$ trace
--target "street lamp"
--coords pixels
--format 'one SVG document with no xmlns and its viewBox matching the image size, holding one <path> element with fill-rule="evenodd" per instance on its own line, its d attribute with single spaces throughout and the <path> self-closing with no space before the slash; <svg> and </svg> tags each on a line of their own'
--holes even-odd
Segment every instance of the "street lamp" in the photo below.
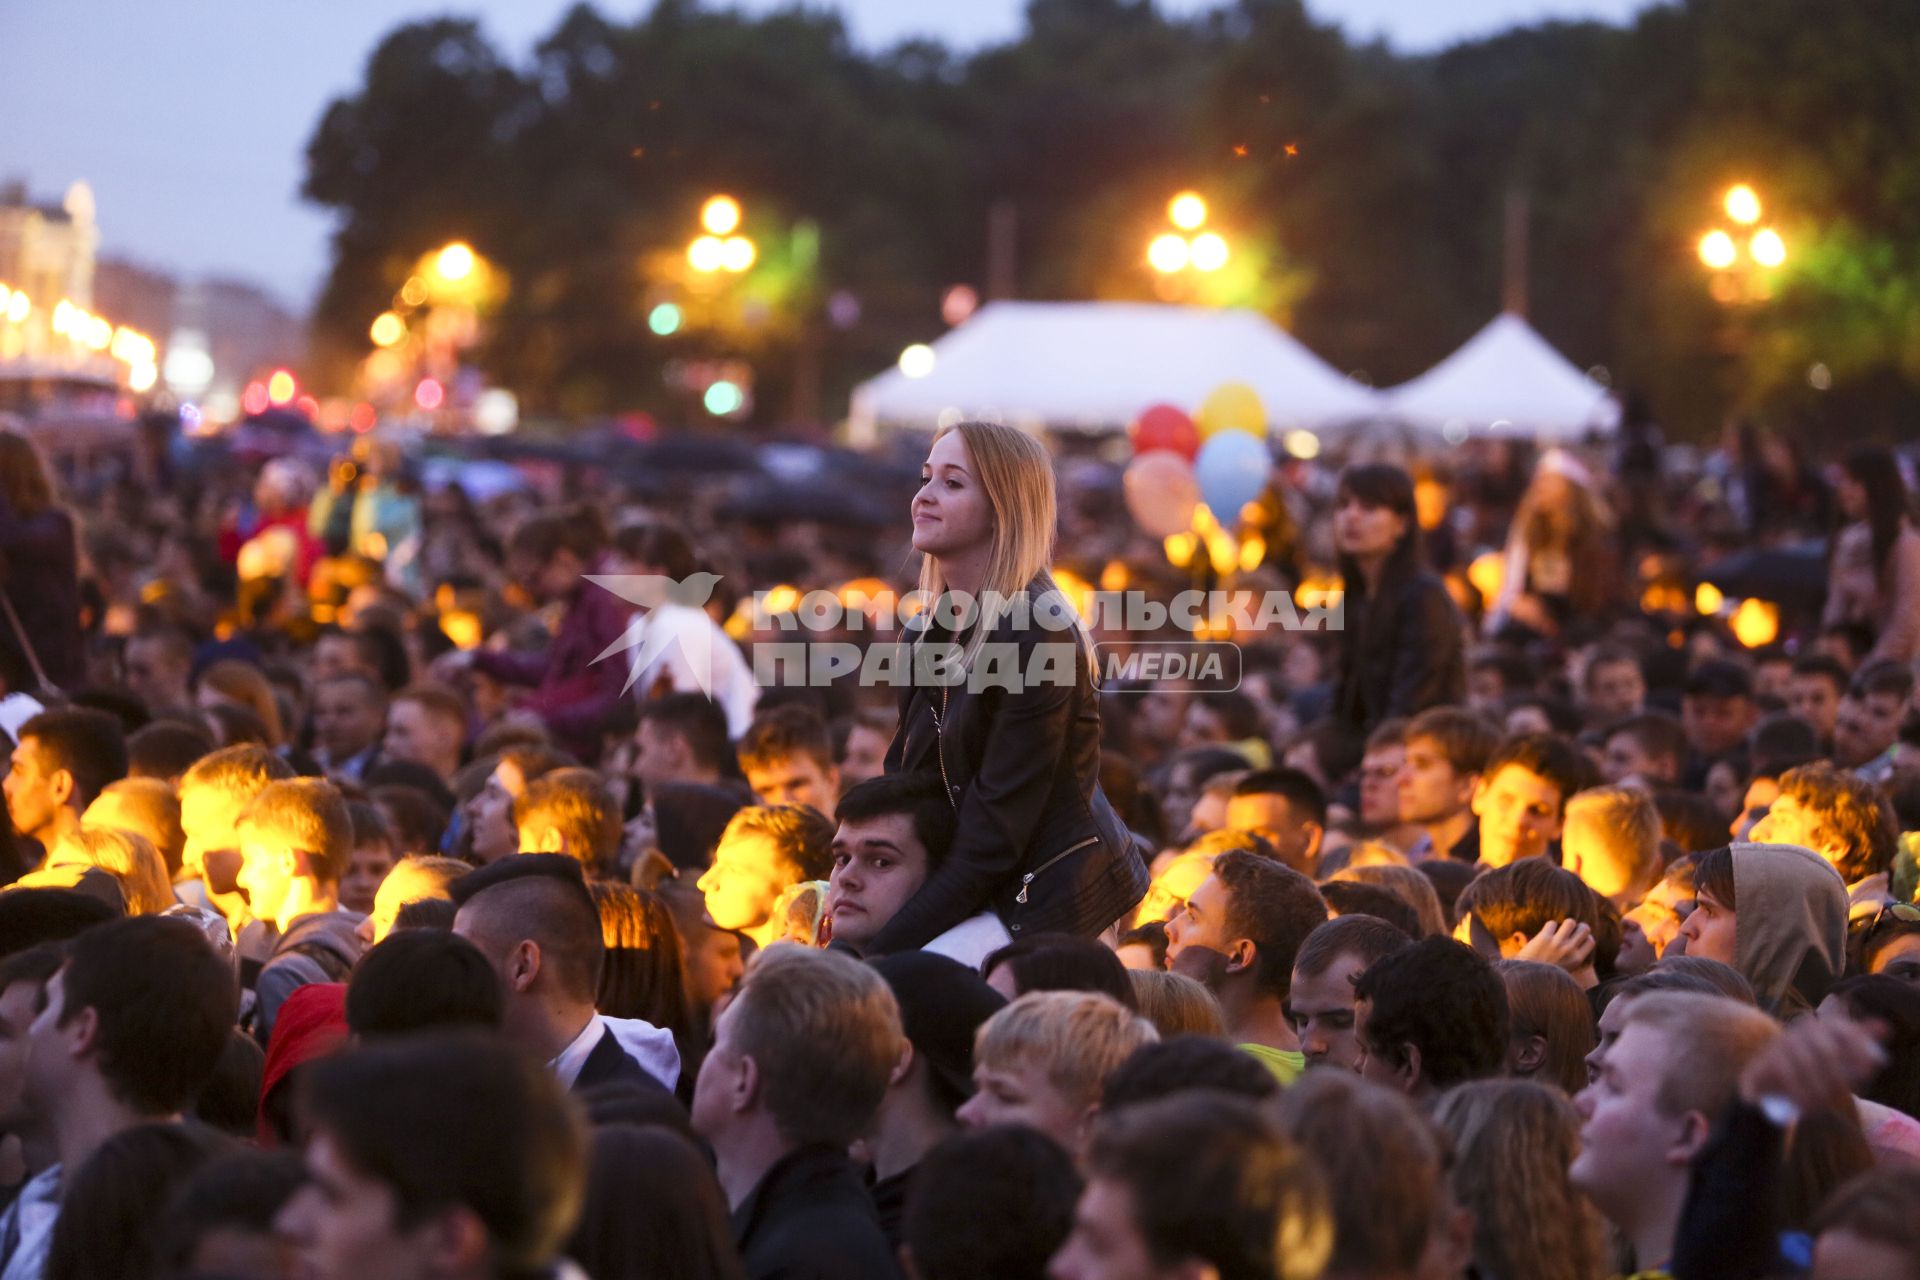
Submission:
<svg viewBox="0 0 1920 1280">
<path fill-rule="evenodd" d="M 1741 183 L 1729 188 L 1722 200 L 1723 212 L 1735 226 L 1714 228 L 1705 233 L 1698 243 L 1697 252 L 1701 263 L 1715 273 L 1738 272 L 1742 277 L 1749 275 L 1742 263 L 1769 271 L 1783 266 L 1787 256 L 1785 242 L 1777 231 L 1769 227 L 1748 231 L 1761 221 L 1763 210 L 1759 195 L 1751 185 Z M 1716 297 L 1747 298 L 1764 296 L 1764 287 L 1749 279 L 1737 281 L 1715 280 Z"/>
<path fill-rule="evenodd" d="M 475 262 L 475 254 L 471 247 L 463 242 L 454 242 L 443 248 L 434 259 L 434 270 L 444 280 L 450 282 L 461 282 L 473 273 Z"/>
<path fill-rule="evenodd" d="M 689 243 L 687 254 L 688 265 L 698 274 L 709 275 L 716 273 L 741 274 L 749 270 L 757 259 L 757 246 L 748 236 L 735 234 L 743 219 L 742 207 L 733 197 L 717 193 L 703 204 L 699 220 L 705 233 Z"/>
<path fill-rule="evenodd" d="M 1205 199 L 1195 191 L 1184 191 L 1171 198 L 1167 207 L 1167 220 L 1178 230 L 1157 234 L 1150 239 L 1146 254 L 1148 265 L 1159 275 L 1172 277 L 1190 269 L 1200 273 L 1216 273 L 1226 265 L 1230 255 L 1229 245 L 1224 237 L 1213 231 L 1201 231 L 1211 214 Z"/>
</svg>

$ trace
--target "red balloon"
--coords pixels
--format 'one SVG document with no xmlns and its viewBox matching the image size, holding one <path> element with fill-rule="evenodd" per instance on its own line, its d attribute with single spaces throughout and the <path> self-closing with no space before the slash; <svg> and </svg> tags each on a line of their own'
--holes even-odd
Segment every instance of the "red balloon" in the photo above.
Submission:
<svg viewBox="0 0 1920 1280">
<path fill-rule="evenodd" d="M 1144 411 L 1130 429 L 1130 436 L 1136 455 L 1159 450 L 1170 451 L 1191 462 L 1197 454 L 1200 442 L 1198 430 L 1188 415 L 1177 407 L 1159 403 Z"/>
</svg>

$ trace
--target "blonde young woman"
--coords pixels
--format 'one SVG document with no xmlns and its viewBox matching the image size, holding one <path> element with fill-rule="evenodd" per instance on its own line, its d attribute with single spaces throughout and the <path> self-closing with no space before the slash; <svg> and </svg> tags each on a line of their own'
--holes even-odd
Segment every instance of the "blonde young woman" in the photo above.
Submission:
<svg viewBox="0 0 1920 1280">
<path fill-rule="evenodd" d="M 959 821 L 948 855 L 865 949 L 871 955 L 916 948 L 989 909 L 1015 938 L 1056 931 L 1092 937 L 1116 922 L 1143 897 L 1149 880 L 1143 857 L 1099 787 L 1100 725 L 1098 694 L 1084 634 L 1047 571 L 1057 519 L 1051 459 L 1037 440 L 1008 426 L 965 422 L 935 436 L 912 507 L 914 547 L 924 556 L 919 587 L 929 603 L 913 641 L 916 677 L 902 693 L 900 724 L 886 757 L 887 772 L 920 772 L 940 778 Z M 937 652 L 963 660 L 968 676 L 955 683 L 937 685 L 922 675 Z"/>
</svg>

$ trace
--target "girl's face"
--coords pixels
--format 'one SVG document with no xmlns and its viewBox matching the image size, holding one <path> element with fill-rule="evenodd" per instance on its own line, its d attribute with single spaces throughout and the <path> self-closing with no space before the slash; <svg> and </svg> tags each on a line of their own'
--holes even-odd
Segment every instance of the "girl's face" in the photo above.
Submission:
<svg viewBox="0 0 1920 1280">
<path fill-rule="evenodd" d="M 994 530 L 991 506 L 960 432 L 951 430 L 936 440 L 922 469 L 922 484 L 912 501 L 913 545 L 916 550 L 934 557 L 951 557 L 979 550 L 990 542 Z"/>
<path fill-rule="evenodd" d="M 1336 546 L 1341 553 L 1360 559 L 1383 557 L 1390 554 L 1407 531 L 1408 518 L 1384 506 L 1375 506 L 1350 493 L 1342 493 L 1335 511 L 1334 531 Z"/>
<path fill-rule="evenodd" d="M 1834 476 L 1834 487 L 1836 499 L 1845 518 L 1850 521 L 1864 520 L 1867 515 L 1867 496 L 1864 486 L 1844 470 L 1837 470 Z"/>
</svg>

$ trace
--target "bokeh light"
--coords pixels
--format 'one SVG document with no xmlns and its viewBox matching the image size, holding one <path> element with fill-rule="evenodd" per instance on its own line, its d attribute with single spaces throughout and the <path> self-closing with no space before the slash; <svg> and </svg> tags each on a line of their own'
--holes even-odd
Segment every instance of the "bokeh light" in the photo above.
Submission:
<svg viewBox="0 0 1920 1280">
<path fill-rule="evenodd" d="M 1205 224 L 1208 216 L 1207 202 L 1197 193 L 1188 191 L 1175 196 L 1169 203 L 1168 214 L 1171 223 L 1183 230 L 1192 231 Z"/>
</svg>

